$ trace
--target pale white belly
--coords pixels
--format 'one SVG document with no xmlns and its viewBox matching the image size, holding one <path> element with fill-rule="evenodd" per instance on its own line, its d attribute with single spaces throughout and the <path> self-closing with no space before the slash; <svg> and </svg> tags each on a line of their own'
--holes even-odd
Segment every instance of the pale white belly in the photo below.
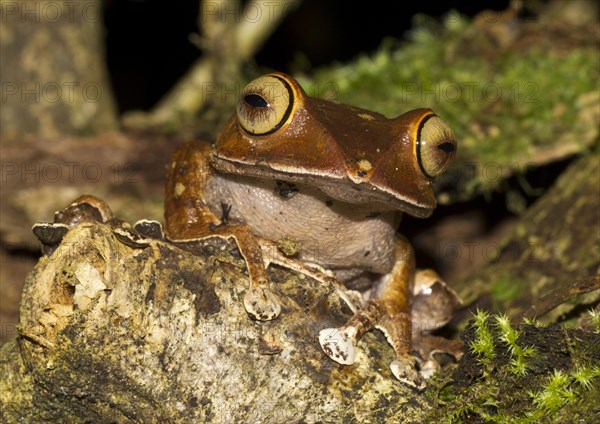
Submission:
<svg viewBox="0 0 600 424">
<path fill-rule="evenodd" d="M 276 182 L 251 179 L 232 175 L 226 176 L 218 175 L 209 180 L 204 188 L 205 199 L 215 214 L 221 216 L 221 203 L 231 205 L 229 216 L 230 223 L 246 223 L 256 235 L 276 242 L 286 236 L 292 237 L 301 243 L 301 260 L 320 264 L 331 269 L 339 268 L 365 270 L 377 273 L 385 273 L 391 270 L 394 260 L 394 234 L 399 221 L 399 213 L 376 204 L 360 205 L 348 204 L 332 199 L 321 192 L 310 187 L 298 186 L 291 197 L 283 197 L 275 192 Z M 289 188 L 284 183 L 283 189 Z"/>
</svg>

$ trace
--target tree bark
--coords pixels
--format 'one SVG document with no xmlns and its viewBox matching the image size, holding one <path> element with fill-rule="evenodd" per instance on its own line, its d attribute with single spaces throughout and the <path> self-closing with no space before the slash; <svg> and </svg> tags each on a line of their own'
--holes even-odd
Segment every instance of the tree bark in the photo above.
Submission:
<svg viewBox="0 0 600 424">
<path fill-rule="evenodd" d="M 62 1 L 45 2 L 13 1 L 3 0 L 0 5 L 2 9 L 2 18 L 0 22 L 0 47 L 2 54 L 0 69 L 2 76 L 2 112 L 0 116 L 0 136 L 4 138 L 31 134 L 53 137 L 69 134 L 83 136 L 116 129 L 117 123 L 116 110 L 103 55 L 103 26 L 101 2 L 96 0 L 82 2 Z"/>
</svg>

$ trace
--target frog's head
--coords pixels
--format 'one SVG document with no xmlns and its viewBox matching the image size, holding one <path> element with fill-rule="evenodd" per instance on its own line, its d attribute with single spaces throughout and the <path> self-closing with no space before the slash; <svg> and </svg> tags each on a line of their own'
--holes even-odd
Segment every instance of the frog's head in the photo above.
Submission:
<svg viewBox="0 0 600 424">
<path fill-rule="evenodd" d="M 446 123 L 429 109 L 418 109 L 407 112 L 391 120 L 378 113 L 330 101 L 309 97 L 295 79 L 281 73 L 271 73 L 254 80 L 243 89 L 234 114 L 219 134 L 211 161 L 220 172 L 306 184 L 319 189 L 335 199 L 349 203 L 361 203 L 376 202 L 418 217 L 425 217 L 431 214 L 436 205 L 432 182 L 433 178 L 447 170 L 455 157 L 456 143 L 452 132 Z"/>
</svg>

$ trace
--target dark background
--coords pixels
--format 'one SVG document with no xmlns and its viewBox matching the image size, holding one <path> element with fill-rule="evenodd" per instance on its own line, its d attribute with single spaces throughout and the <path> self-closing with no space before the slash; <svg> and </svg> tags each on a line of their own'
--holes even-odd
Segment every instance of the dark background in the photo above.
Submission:
<svg viewBox="0 0 600 424">
<path fill-rule="evenodd" d="M 398 2 L 378 1 L 365 2 L 304 0 L 297 9 L 286 18 L 255 58 L 257 65 L 287 72 L 299 53 L 312 67 L 338 62 L 346 62 L 363 52 L 374 52 L 386 37 L 403 39 L 414 15 L 420 13 L 439 18 L 454 9 L 465 15 L 472 16 L 485 9 L 502 10 L 508 8 L 509 0 L 493 0 L 478 2 L 471 0 Z M 197 22 L 199 5 L 197 0 L 178 0 L 174 1 L 156 0 L 105 0 L 106 50 L 109 69 L 120 112 L 135 109 L 150 109 L 186 71 L 201 53 L 189 40 L 190 34 L 198 32 Z"/>
</svg>

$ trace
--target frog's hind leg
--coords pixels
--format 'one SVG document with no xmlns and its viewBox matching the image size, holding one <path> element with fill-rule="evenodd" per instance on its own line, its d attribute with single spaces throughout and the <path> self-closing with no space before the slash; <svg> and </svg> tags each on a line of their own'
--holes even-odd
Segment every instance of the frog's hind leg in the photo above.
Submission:
<svg viewBox="0 0 600 424">
<path fill-rule="evenodd" d="M 332 272 L 327 270 L 316 264 L 310 264 L 287 256 L 282 253 L 275 242 L 263 238 L 257 237 L 258 242 L 263 251 L 263 257 L 265 260 L 265 269 L 271 264 L 275 264 L 287 269 L 304 275 L 322 283 L 331 284 L 341 289 L 344 286 L 334 277 Z"/>
<path fill-rule="evenodd" d="M 344 364 L 353 364 L 356 345 L 364 333 L 375 327 L 382 330 L 395 351 L 397 359 L 391 363 L 390 368 L 397 379 L 417 389 L 423 389 L 425 385 L 415 366 L 415 360 L 412 355 L 411 340 L 411 297 L 415 271 L 415 263 L 413 251 L 409 243 L 401 239 L 396 240 L 396 262 L 391 272 L 382 277 L 372 292 L 370 297 L 361 309 L 357 311 L 347 324 L 337 329 L 333 328 L 322 330 L 319 336 L 320 344 L 327 355 L 337 362 Z"/>
</svg>

